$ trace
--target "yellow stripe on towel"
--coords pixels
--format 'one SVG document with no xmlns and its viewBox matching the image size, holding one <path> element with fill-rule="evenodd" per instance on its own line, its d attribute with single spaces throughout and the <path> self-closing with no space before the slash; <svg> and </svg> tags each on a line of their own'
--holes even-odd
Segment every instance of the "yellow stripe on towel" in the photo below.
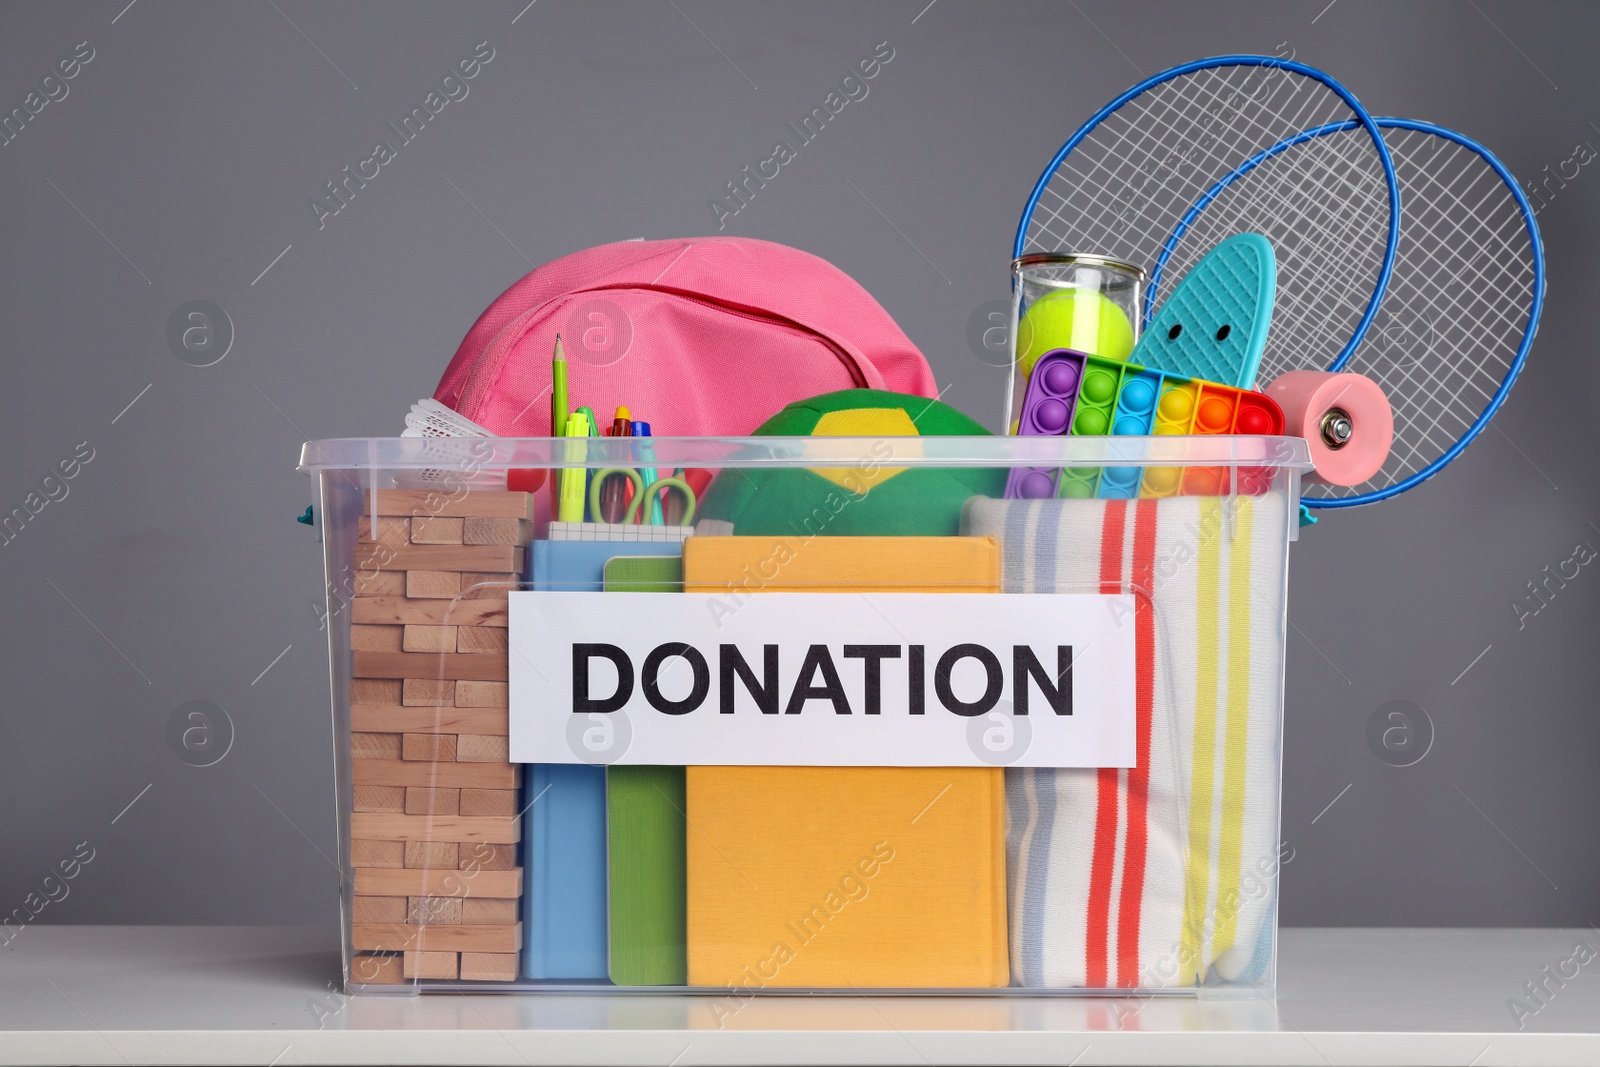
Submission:
<svg viewBox="0 0 1600 1067">
<path fill-rule="evenodd" d="M 1218 630 L 1220 610 L 1220 542 L 1223 537 L 1221 500 L 1209 497 L 1200 499 L 1197 554 L 1196 673 L 1195 711 L 1185 897 L 1180 954 L 1181 975 L 1178 985 L 1194 984 L 1202 977 L 1210 884 L 1210 852 L 1215 759 L 1219 653 Z"/>
<path fill-rule="evenodd" d="M 1240 887 L 1242 840 L 1245 805 L 1250 661 L 1251 557 L 1253 503 L 1248 497 L 1238 497 L 1236 503 L 1234 535 L 1230 542 L 1229 593 L 1228 614 L 1227 721 L 1224 745 L 1224 777 L 1222 795 L 1216 930 L 1214 937 L 1214 956 L 1220 956 L 1232 947 L 1236 937 Z"/>
</svg>

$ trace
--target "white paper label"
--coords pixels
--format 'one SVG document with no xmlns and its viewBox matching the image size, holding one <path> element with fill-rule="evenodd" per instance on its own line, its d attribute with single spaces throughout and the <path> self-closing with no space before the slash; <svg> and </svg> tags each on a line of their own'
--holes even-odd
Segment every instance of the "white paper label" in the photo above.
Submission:
<svg viewBox="0 0 1600 1067">
<path fill-rule="evenodd" d="M 1132 767 L 1136 753 L 1134 597 L 1078 594 L 763 593 L 728 611 L 727 598 L 713 594 L 521 591 L 509 594 L 510 757 L 513 762 L 671 765 Z"/>
</svg>

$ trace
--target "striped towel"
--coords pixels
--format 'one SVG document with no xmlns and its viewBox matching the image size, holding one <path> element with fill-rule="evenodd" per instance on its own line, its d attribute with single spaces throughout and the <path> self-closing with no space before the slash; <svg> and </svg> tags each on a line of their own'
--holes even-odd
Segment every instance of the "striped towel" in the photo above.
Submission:
<svg viewBox="0 0 1600 1067">
<path fill-rule="evenodd" d="M 1163 988 L 1248 979 L 1262 969 L 1258 946 L 1270 946 L 1276 889 L 1286 552 L 1289 515 L 1282 495 L 1258 497 L 1180 497 L 1140 500 L 970 500 L 962 533 L 995 536 L 1001 540 L 1003 592 L 1131 592 L 1135 598 L 1137 765 L 1129 770 L 1013 769 L 1007 771 L 1008 900 L 1013 981 L 1027 987 Z"/>
</svg>

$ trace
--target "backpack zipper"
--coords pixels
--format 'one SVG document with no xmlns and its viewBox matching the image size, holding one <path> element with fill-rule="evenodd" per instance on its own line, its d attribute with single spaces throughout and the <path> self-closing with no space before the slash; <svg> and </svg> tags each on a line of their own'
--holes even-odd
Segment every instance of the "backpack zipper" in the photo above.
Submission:
<svg viewBox="0 0 1600 1067">
<path fill-rule="evenodd" d="M 665 287 L 647 286 L 617 286 L 616 288 L 641 289 L 668 294 L 739 317 L 754 321 L 781 325 L 819 339 L 849 370 L 852 380 L 859 387 L 868 387 L 868 380 L 859 360 L 830 337 L 818 330 L 783 316 L 744 307 Z"/>
</svg>

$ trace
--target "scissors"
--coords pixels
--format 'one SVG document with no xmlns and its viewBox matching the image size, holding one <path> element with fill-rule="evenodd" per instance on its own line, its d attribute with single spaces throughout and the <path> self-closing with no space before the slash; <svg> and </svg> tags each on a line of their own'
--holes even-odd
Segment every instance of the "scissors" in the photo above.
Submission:
<svg viewBox="0 0 1600 1067">
<path fill-rule="evenodd" d="M 635 524 L 647 494 L 653 499 L 663 490 L 676 490 L 682 494 L 683 512 L 679 524 L 692 526 L 696 509 L 696 499 L 693 488 L 682 478 L 672 477 L 656 480 L 647 486 L 639 471 L 632 468 L 606 468 L 596 472 L 589 489 L 589 505 L 591 514 L 599 516 L 601 488 L 610 476 L 623 476 L 633 485 L 633 494 L 622 519 L 623 524 Z M 652 519 L 647 525 L 662 525 Z"/>
</svg>

